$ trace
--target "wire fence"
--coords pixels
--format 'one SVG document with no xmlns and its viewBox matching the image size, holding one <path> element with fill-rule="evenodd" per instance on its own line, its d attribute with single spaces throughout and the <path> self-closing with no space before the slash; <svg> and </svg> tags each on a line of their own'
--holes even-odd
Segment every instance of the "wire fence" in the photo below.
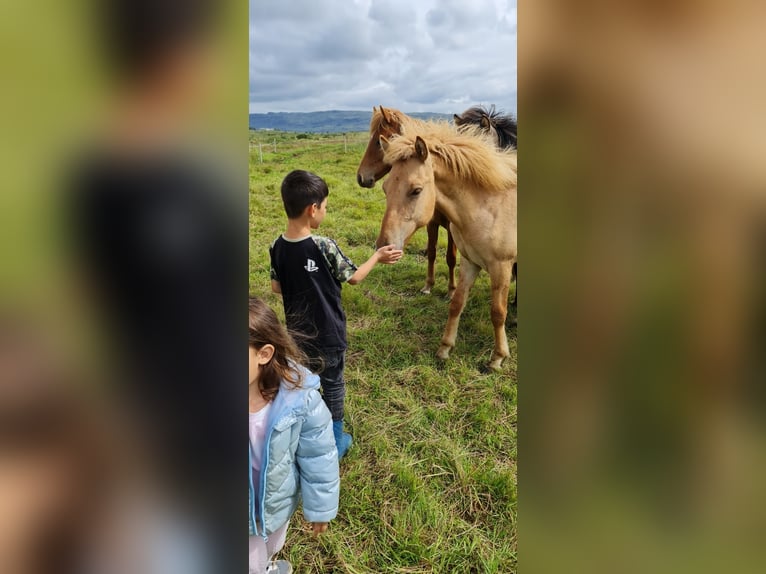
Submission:
<svg viewBox="0 0 766 574">
<path fill-rule="evenodd" d="M 249 142 L 249 149 L 251 153 L 257 152 L 260 163 L 263 163 L 263 151 L 276 154 L 280 151 L 292 151 L 312 148 L 318 146 L 334 145 L 343 146 L 343 153 L 357 153 L 365 148 L 370 137 L 363 133 L 354 133 L 328 137 L 321 134 L 298 134 L 295 139 L 260 137 Z"/>
</svg>

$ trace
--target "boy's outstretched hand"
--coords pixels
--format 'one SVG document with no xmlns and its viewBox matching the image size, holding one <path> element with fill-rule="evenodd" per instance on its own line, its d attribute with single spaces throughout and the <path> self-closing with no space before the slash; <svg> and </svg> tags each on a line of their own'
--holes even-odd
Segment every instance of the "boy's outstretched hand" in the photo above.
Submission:
<svg viewBox="0 0 766 574">
<path fill-rule="evenodd" d="M 316 522 L 312 523 L 312 534 L 315 536 L 326 531 L 328 527 L 328 523 L 325 523 Z"/>
<path fill-rule="evenodd" d="M 394 244 L 391 244 L 386 246 L 382 247 L 377 250 L 379 257 L 378 262 L 385 264 L 391 264 L 395 263 L 400 260 L 403 254 L 403 250 L 398 250 Z"/>
<path fill-rule="evenodd" d="M 390 264 L 396 263 L 403 256 L 403 251 L 396 249 L 395 245 L 391 244 L 377 249 L 369 259 L 363 264 L 357 268 L 352 277 L 348 279 L 348 283 L 352 285 L 357 284 L 363 280 L 377 263 Z"/>
</svg>

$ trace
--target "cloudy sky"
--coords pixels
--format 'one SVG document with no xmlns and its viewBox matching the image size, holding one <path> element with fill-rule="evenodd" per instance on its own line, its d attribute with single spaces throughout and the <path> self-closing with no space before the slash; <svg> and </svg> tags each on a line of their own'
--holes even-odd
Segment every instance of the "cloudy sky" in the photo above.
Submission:
<svg viewBox="0 0 766 574">
<path fill-rule="evenodd" d="M 250 112 L 315 111 L 335 109 L 368 110 L 380 104 L 407 112 L 430 111 L 448 113 L 459 112 L 474 104 L 493 104 L 507 112 L 516 113 L 516 39 L 517 33 L 516 0 L 250 0 Z"/>
</svg>

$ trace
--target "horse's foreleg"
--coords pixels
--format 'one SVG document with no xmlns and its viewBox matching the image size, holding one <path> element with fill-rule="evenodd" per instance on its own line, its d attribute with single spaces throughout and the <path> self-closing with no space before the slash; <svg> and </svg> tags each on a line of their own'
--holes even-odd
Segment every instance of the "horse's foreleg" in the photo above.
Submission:
<svg viewBox="0 0 766 574">
<path fill-rule="evenodd" d="M 434 271 L 437 247 L 439 227 L 439 224 L 435 217 L 427 224 L 427 230 L 428 240 L 426 252 L 428 264 L 426 281 L 425 286 L 421 289 L 421 293 L 430 294 L 433 286 L 435 282 Z"/>
<path fill-rule="evenodd" d="M 488 368 L 495 371 L 500 370 L 504 359 L 510 355 L 505 328 L 505 322 L 507 314 L 508 295 L 511 277 L 511 271 L 512 263 L 500 264 L 491 270 L 490 279 L 492 295 L 491 312 L 491 318 L 494 330 L 495 346 Z"/>
<path fill-rule="evenodd" d="M 455 345 L 456 338 L 460 317 L 468 297 L 470 290 L 473 285 L 480 270 L 479 266 L 463 257 L 460 265 L 458 284 L 450 303 L 449 316 L 437 355 L 438 358 L 446 360 L 449 356 L 451 350 Z"/>
<path fill-rule="evenodd" d="M 453 296 L 456 288 L 455 283 L 455 269 L 457 258 L 457 248 L 451 231 L 447 227 L 448 235 L 448 244 L 446 256 L 446 260 L 448 267 L 448 297 L 450 300 Z"/>
<path fill-rule="evenodd" d="M 512 277 L 511 281 L 516 283 L 513 299 L 512 299 L 511 303 L 513 306 L 517 306 L 517 293 L 518 289 L 517 280 L 517 262 L 514 262 L 512 269 Z"/>
</svg>

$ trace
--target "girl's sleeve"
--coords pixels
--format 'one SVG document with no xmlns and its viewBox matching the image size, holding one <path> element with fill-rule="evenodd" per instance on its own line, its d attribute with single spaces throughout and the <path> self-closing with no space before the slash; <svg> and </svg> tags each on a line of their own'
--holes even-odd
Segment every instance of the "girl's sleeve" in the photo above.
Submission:
<svg viewBox="0 0 766 574">
<path fill-rule="evenodd" d="M 299 468 L 304 516 L 308 522 L 328 522 L 337 516 L 340 484 L 338 460 L 332 426 L 332 419 L 329 411 L 317 390 L 312 389 L 307 392 L 307 414 L 303 423 L 296 453 L 296 460 Z"/>
</svg>

